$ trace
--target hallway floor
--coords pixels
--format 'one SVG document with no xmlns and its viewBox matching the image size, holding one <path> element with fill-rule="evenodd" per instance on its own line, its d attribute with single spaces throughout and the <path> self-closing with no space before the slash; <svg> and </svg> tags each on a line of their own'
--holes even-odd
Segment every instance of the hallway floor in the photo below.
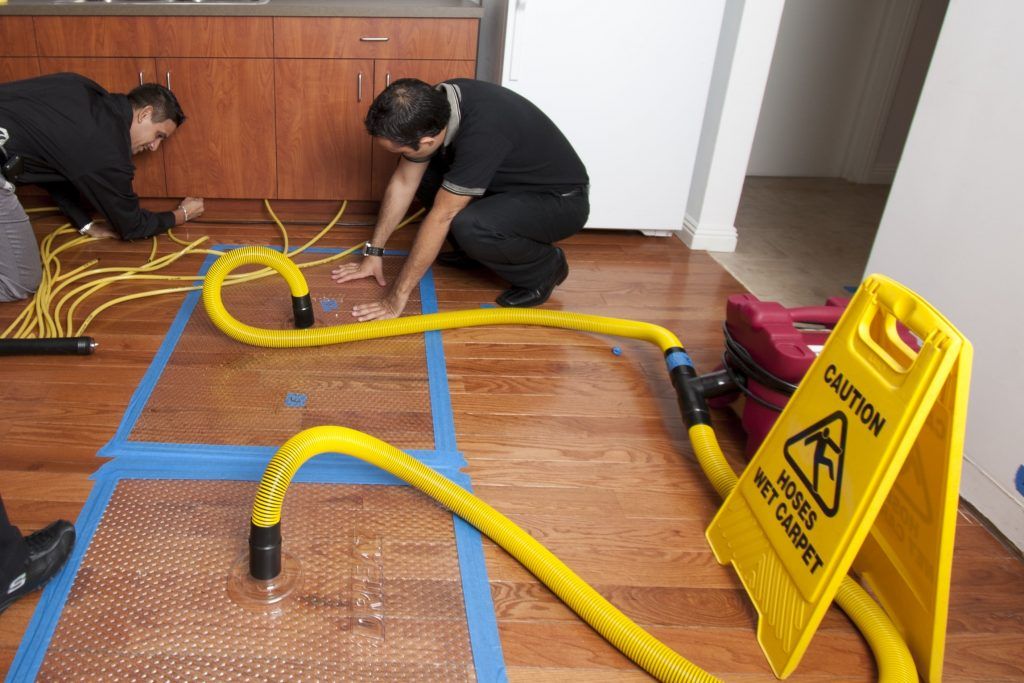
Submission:
<svg viewBox="0 0 1024 683">
<path fill-rule="evenodd" d="M 777 301 L 787 306 L 821 305 L 830 296 L 848 296 L 861 281 L 888 194 L 888 186 L 855 184 L 832 178 L 797 178 L 747 177 L 736 220 L 739 237 L 737 252 L 710 254 L 749 290 L 762 300 Z"/>
</svg>

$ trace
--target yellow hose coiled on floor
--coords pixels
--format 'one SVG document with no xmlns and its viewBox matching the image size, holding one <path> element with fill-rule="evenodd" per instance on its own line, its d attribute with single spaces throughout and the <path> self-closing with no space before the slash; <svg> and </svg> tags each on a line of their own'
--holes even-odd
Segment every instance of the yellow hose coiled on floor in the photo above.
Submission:
<svg viewBox="0 0 1024 683">
<path fill-rule="evenodd" d="M 506 517 L 462 488 L 393 446 L 363 433 L 343 427 L 320 426 L 305 430 L 288 440 L 273 457 L 265 472 L 257 493 L 252 520 L 255 525 L 268 527 L 278 523 L 284 494 L 293 475 L 306 460 L 320 453 L 333 452 L 349 454 L 383 469 L 410 484 L 431 497 L 490 537 L 540 579 L 562 600 L 605 638 L 652 675 L 663 681 L 719 681 L 653 637 L 613 606 L 542 545 Z"/>
<path fill-rule="evenodd" d="M 293 475 L 306 459 L 326 450 L 348 453 L 372 462 L 424 491 L 491 537 L 527 567 L 608 641 L 659 680 L 698 681 L 715 679 L 652 637 L 594 591 L 557 558 L 503 516 L 467 492 L 391 446 L 353 430 L 337 427 L 322 427 L 303 431 L 280 449 L 265 472 L 251 520 L 254 526 L 271 527 L 279 522 L 284 493 Z M 209 270 L 203 288 L 203 303 L 214 324 L 231 338 L 247 344 L 271 348 L 289 348 L 325 345 L 461 327 L 503 324 L 535 325 L 599 333 L 650 341 L 664 351 L 683 348 L 677 336 L 664 328 L 653 324 L 596 316 L 538 309 L 486 309 L 441 313 L 315 329 L 273 330 L 252 327 L 233 318 L 224 307 L 220 291 L 227 274 L 242 265 L 256 263 L 275 269 L 286 279 L 294 301 L 309 297 L 309 290 L 301 271 L 285 256 L 264 247 L 247 247 L 231 251 L 219 258 Z M 876 656 L 880 681 L 918 681 L 917 670 L 908 648 L 888 616 L 852 578 L 845 577 L 835 599 L 863 633 Z M 710 425 L 696 424 L 688 431 L 698 462 L 720 496 L 726 497 L 739 481 L 727 462 Z M 450 503 L 434 494 L 451 494 L 450 486 L 462 493 Z"/>
</svg>

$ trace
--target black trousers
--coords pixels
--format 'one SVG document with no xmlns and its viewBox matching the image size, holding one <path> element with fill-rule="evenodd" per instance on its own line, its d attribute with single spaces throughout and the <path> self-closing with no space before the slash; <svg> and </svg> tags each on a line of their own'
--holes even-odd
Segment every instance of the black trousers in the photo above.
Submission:
<svg viewBox="0 0 1024 683">
<path fill-rule="evenodd" d="M 585 187 L 560 192 L 543 190 L 490 193 L 474 200 L 453 218 L 448 237 L 454 245 L 516 287 L 535 288 L 551 281 L 560 263 L 552 243 L 571 237 L 582 229 L 589 215 L 589 201 Z M 417 192 L 417 198 L 428 209 L 432 206 L 443 177 L 432 168 L 427 171 Z"/>
<path fill-rule="evenodd" d="M 18 528 L 12 525 L 9 520 L 1 497 L 0 499 L 0 594 L 5 593 L 11 581 L 23 571 L 25 562 L 27 558 L 27 546 Z"/>
</svg>

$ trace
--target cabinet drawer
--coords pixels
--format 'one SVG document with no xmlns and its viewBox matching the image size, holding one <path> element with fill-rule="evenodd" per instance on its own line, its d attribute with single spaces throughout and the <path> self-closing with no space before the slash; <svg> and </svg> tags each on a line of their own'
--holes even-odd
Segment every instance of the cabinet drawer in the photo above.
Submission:
<svg viewBox="0 0 1024 683">
<path fill-rule="evenodd" d="M 476 60 L 478 19 L 453 19 L 325 18 L 274 17 L 275 56 L 305 58 L 340 58 L 437 59 Z"/>
<path fill-rule="evenodd" d="M 35 36 L 31 17 L 9 16 L 0 16 L 0 56 L 36 56 Z"/>
<path fill-rule="evenodd" d="M 271 17 L 248 18 L 228 17 L 82 17 L 53 16 L 35 18 L 35 29 L 41 56 L 119 57 L 128 56 L 155 57 L 273 57 L 273 26 Z"/>
</svg>

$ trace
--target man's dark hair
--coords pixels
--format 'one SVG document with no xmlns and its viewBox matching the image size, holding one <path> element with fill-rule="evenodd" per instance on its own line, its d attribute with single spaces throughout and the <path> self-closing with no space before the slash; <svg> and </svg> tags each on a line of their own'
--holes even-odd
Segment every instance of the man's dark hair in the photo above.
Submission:
<svg viewBox="0 0 1024 683">
<path fill-rule="evenodd" d="M 182 125 L 186 118 L 176 97 L 170 89 L 155 83 L 146 83 L 133 89 L 127 96 L 133 109 L 137 110 L 149 106 L 153 107 L 152 119 L 154 123 L 159 123 L 169 119 L 173 120 L 176 126 Z"/>
<path fill-rule="evenodd" d="M 421 137 L 434 136 L 447 126 L 450 114 L 450 107 L 446 93 L 418 79 L 407 78 L 395 81 L 374 100 L 365 119 L 365 127 L 371 136 L 385 138 L 399 145 L 418 150 Z"/>
</svg>

